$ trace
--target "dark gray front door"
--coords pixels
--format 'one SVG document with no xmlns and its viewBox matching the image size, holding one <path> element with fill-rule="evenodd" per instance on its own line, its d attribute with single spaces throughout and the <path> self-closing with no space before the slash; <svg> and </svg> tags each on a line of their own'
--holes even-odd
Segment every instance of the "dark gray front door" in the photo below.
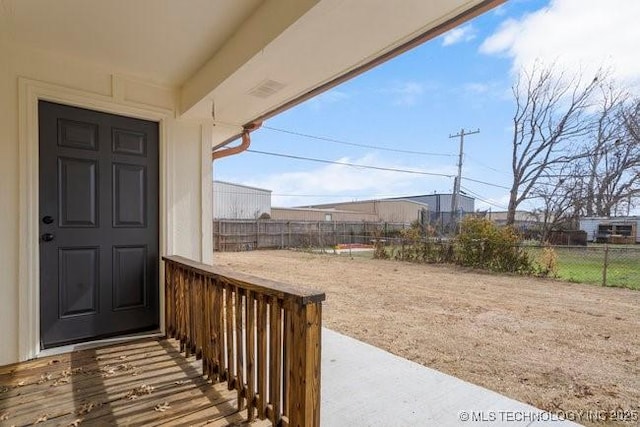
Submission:
<svg viewBox="0 0 640 427">
<path fill-rule="evenodd" d="M 157 329 L 159 324 L 158 272 L 159 263 L 158 242 L 159 231 L 158 208 L 158 123 L 41 101 L 39 105 L 40 177 L 39 181 L 40 223 L 40 331 L 42 348 L 139 331 Z"/>
</svg>

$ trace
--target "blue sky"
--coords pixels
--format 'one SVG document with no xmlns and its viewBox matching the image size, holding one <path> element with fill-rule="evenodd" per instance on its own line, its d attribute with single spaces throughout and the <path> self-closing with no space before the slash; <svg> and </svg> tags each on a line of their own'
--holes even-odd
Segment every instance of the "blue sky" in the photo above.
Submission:
<svg viewBox="0 0 640 427">
<path fill-rule="evenodd" d="M 251 149 L 335 161 L 455 176 L 459 141 L 448 137 L 460 131 L 480 129 L 480 133 L 465 138 L 463 177 L 494 184 L 489 186 L 463 178 L 463 190 L 476 197 L 476 208 L 506 210 L 510 174 L 512 98 L 510 90 L 516 70 L 536 60 L 554 62 L 571 72 L 579 69 L 584 72 L 604 64 L 613 69 L 614 77 L 628 86 L 635 85 L 640 81 L 640 62 L 637 58 L 640 33 L 634 19 L 640 16 L 640 2 L 633 0 L 551 0 L 511 0 L 502 6 L 266 122 L 263 128 L 253 133 Z M 332 164 L 324 164 L 251 153 L 243 153 L 217 161 L 214 165 L 214 179 L 251 185 L 272 190 L 272 206 L 295 206 L 349 200 L 359 200 L 452 191 L 453 179 L 447 176 L 432 176 L 364 169 Z M 268 129 L 278 129 L 359 144 L 428 153 L 423 155 L 393 152 L 333 143 Z"/>
</svg>

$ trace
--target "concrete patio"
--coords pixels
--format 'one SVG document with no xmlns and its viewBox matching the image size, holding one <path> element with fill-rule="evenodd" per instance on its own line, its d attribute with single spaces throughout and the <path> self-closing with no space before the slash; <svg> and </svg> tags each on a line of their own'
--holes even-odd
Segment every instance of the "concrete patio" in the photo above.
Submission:
<svg viewBox="0 0 640 427">
<path fill-rule="evenodd" d="M 576 426 L 577 424 L 559 419 L 555 416 L 497 393 L 394 355 L 378 348 L 330 330 L 323 327 L 321 424 L 328 427 L 351 426 L 459 426 L 464 425 L 475 426 Z"/>
</svg>

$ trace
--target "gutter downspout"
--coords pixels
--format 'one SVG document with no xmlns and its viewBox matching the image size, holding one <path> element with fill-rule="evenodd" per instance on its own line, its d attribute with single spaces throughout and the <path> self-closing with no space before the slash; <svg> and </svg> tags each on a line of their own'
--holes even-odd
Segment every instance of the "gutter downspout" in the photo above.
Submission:
<svg viewBox="0 0 640 427">
<path fill-rule="evenodd" d="M 262 124 L 262 122 L 255 122 L 243 126 L 243 131 L 241 135 L 237 135 L 226 141 L 212 148 L 212 161 L 217 159 L 241 153 L 242 152 L 249 148 L 251 142 L 250 133 L 258 129 Z M 235 140 L 240 136 L 243 138 L 241 144 L 235 147 L 227 148 L 223 148 Z"/>
</svg>

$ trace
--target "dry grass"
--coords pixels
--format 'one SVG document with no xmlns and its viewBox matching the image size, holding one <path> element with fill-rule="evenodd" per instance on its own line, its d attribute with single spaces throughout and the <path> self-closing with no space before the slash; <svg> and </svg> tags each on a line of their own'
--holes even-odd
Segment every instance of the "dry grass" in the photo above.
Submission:
<svg viewBox="0 0 640 427">
<path fill-rule="evenodd" d="M 307 286 L 325 291 L 324 326 L 369 343 L 401 356 L 546 410 L 585 411 L 618 409 L 640 411 L 640 292 L 627 289 L 607 288 L 542 279 L 478 273 L 447 266 L 434 266 L 287 251 L 257 251 L 241 253 L 215 253 L 215 262 L 254 275 Z"/>
</svg>

